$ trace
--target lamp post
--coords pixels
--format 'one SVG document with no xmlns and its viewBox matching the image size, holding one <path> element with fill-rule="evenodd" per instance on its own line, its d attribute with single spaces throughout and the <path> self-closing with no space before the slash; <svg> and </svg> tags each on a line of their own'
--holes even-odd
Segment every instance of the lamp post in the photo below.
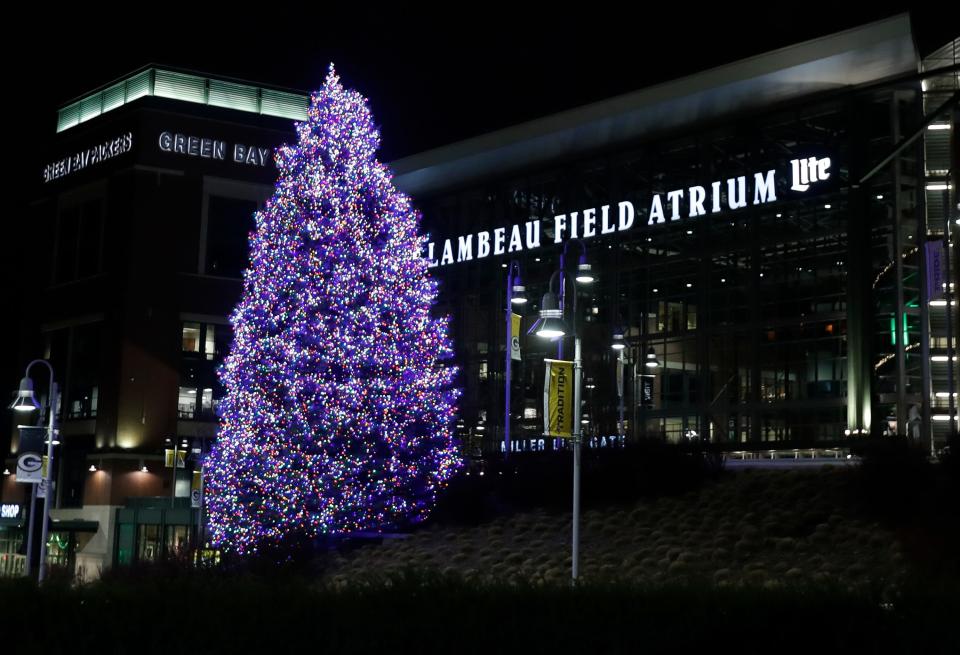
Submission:
<svg viewBox="0 0 960 655">
<path fill-rule="evenodd" d="M 578 260 L 577 271 L 575 278 L 576 282 L 583 284 L 591 284 L 595 279 L 592 272 L 592 268 L 586 257 L 586 246 L 580 239 L 571 239 L 565 243 L 560 255 L 559 278 L 559 305 L 560 315 L 562 316 L 565 310 L 566 274 L 566 260 L 567 250 L 571 243 L 576 243 L 581 248 L 581 253 Z M 558 359 L 563 359 L 563 339 L 558 340 Z"/>
<path fill-rule="evenodd" d="M 27 365 L 24 376 L 21 381 L 17 397 L 9 407 L 20 412 L 28 412 L 41 408 L 34 395 L 33 383 L 30 377 L 30 369 L 36 364 L 43 364 L 48 369 L 50 376 L 49 386 L 48 415 L 47 466 L 43 481 L 46 487 L 41 535 L 38 574 L 38 582 L 43 583 L 47 573 L 47 546 L 50 518 L 50 510 L 53 499 L 52 476 L 54 461 L 53 451 L 55 436 L 55 428 L 58 392 L 53 369 L 48 361 L 41 359 L 37 359 L 32 361 Z M 28 538 L 28 551 L 32 546 L 32 533 Z"/>
<path fill-rule="evenodd" d="M 506 299 L 505 312 L 506 316 L 504 377 L 505 381 L 504 430 L 504 458 L 508 459 L 510 451 L 511 405 L 512 355 L 512 333 L 513 329 L 512 318 L 514 305 L 524 305 L 527 301 L 524 287 L 521 280 L 519 262 L 514 260 L 509 263 L 507 278 Z"/>
<path fill-rule="evenodd" d="M 653 389 L 653 385 L 656 369 L 659 368 L 660 364 L 653 346 L 649 346 L 645 352 L 643 364 L 646 373 L 639 374 L 639 379 L 641 384 L 640 403 L 643 409 L 640 418 L 640 423 L 643 427 L 643 434 L 646 434 L 647 411 L 648 406 L 644 397 L 644 389 L 649 386 L 651 397 L 651 402 L 650 407 L 652 407 Z M 640 364 L 639 359 L 639 353 L 644 351 L 638 347 L 638 360 L 635 367 L 639 369 Z M 644 381 L 649 379 L 649 385 Z"/>
<path fill-rule="evenodd" d="M 577 328 L 577 293 L 574 285 L 573 293 L 571 325 L 574 339 L 574 391 L 573 400 L 574 410 L 572 434 L 573 452 L 572 544 L 571 549 L 571 578 L 573 583 L 577 582 L 579 574 L 579 538 L 581 455 L 581 395 L 582 373 L 581 343 Z M 562 338 L 566 333 L 566 327 L 563 320 L 564 309 L 563 304 L 566 280 L 564 270 L 566 245 L 561 258 L 561 267 L 551 276 L 549 288 L 542 301 L 540 315 L 542 322 L 536 335 L 545 338 L 559 338 L 558 352 L 562 359 Z M 579 261 L 577 281 L 588 283 L 594 280 L 589 265 L 586 261 L 585 246 L 578 241 L 583 250 Z M 555 278 L 559 278 L 560 290 L 560 302 L 552 291 Z"/>
<path fill-rule="evenodd" d="M 625 434 L 624 424 L 625 420 L 624 414 L 625 410 L 624 401 L 624 370 L 626 363 L 624 356 L 626 345 L 624 337 L 626 331 L 621 325 L 614 329 L 613 333 L 612 348 L 615 352 L 617 356 L 617 365 L 616 376 L 618 400 L 618 437 L 623 438 Z"/>
</svg>

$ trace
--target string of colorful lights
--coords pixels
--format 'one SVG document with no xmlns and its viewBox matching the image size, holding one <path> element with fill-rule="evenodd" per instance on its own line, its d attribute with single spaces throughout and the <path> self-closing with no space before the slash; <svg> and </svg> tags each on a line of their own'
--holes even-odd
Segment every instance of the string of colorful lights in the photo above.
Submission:
<svg viewBox="0 0 960 655">
<path fill-rule="evenodd" d="M 380 139 L 364 96 L 344 88 L 331 65 L 323 87 L 312 94 L 307 120 L 296 125 L 299 144 L 280 146 L 274 157 L 280 173 L 273 196 L 255 217 L 255 229 L 250 236 L 250 263 L 244 277 L 242 298 L 231 317 L 235 341 L 219 373 L 224 386 L 218 438 L 205 464 L 207 508 L 211 540 L 217 547 L 244 555 L 294 535 L 311 537 L 388 529 L 427 518 L 438 493 L 462 463 L 452 429 L 460 390 L 452 387 L 457 367 L 442 363 L 453 355 L 447 318 L 430 317 L 438 290 L 422 254 L 425 238 L 418 233 L 420 217 L 408 197 L 394 189 L 389 170 L 375 158 Z"/>
</svg>

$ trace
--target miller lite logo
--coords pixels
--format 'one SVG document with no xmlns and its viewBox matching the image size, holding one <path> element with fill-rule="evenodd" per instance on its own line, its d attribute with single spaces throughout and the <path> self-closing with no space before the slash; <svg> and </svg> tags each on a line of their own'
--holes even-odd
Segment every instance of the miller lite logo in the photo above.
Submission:
<svg viewBox="0 0 960 655">
<path fill-rule="evenodd" d="M 797 159 L 791 160 L 792 182 L 791 190 L 803 192 L 809 189 L 810 184 L 826 180 L 830 177 L 830 172 L 831 160 L 827 157 L 822 158 L 812 157 L 804 159 Z"/>
</svg>

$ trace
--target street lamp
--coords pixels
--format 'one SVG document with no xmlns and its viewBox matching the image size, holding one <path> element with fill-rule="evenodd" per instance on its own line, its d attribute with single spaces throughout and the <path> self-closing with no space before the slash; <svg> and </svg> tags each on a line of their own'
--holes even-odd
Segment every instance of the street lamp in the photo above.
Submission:
<svg viewBox="0 0 960 655">
<path fill-rule="evenodd" d="M 30 377 L 30 369 L 36 364 L 43 364 L 48 369 L 50 376 L 49 386 L 48 411 L 47 466 L 43 482 L 46 486 L 39 558 L 38 582 L 42 583 L 45 579 L 47 571 L 47 544 L 50 520 L 50 510 L 53 499 L 52 474 L 54 462 L 53 450 L 55 443 L 58 392 L 53 369 L 48 361 L 36 358 L 27 365 L 24 376 L 21 380 L 17 397 L 8 407 L 19 412 L 26 412 L 41 408 L 34 394 L 33 383 Z M 32 487 L 31 509 L 35 508 L 36 494 L 36 485 Z M 32 529 L 28 535 L 28 553 L 32 553 Z"/>
<path fill-rule="evenodd" d="M 506 301 L 505 362 L 504 374 L 505 384 L 504 427 L 504 459 L 508 458 L 510 450 L 511 404 L 512 355 L 513 351 L 512 337 L 513 329 L 513 305 L 521 306 L 527 303 L 525 291 L 520 275 L 520 266 L 518 261 L 514 260 L 509 263 L 507 279 Z"/>
<path fill-rule="evenodd" d="M 624 400 L 624 368 L 626 364 L 625 353 L 626 344 L 625 337 L 626 330 L 621 326 L 614 328 L 612 342 L 611 346 L 617 356 L 616 363 L 616 372 L 618 403 L 618 436 L 623 439 L 625 430 L 624 425 L 625 421 L 624 416 L 625 411 Z"/>
<path fill-rule="evenodd" d="M 645 366 L 649 368 L 656 368 L 660 365 L 655 352 L 654 348 L 650 346 L 647 351 L 645 359 Z"/>
<path fill-rule="evenodd" d="M 540 314 L 541 323 L 536 333 L 539 337 L 551 339 L 557 338 L 565 336 L 567 329 L 566 325 L 563 319 L 563 311 L 560 307 L 556 296 L 552 291 L 548 290 L 542 298 Z"/>
<path fill-rule="evenodd" d="M 582 377 L 581 344 L 580 337 L 577 331 L 577 295 L 575 286 L 573 292 L 571 325 L 574 338 L 574 389 L 573 402 L 574 410 L 572 436 L 574 461 L 573 472 L 572 543 L 571 566 L 571 578 L 574 583 L 578 581 L 579 565 L 579 537 L 581 446 L 581 389 Z M 540 316 L 542 323 L 537 335 L 546 338 L 559 338 L 565 336 L 566 330 L 563 320 L 563 311 L 552 291 L 548 290 L 544 296 Z M 559 278 L 561 298 L 565 296 L 564 287 L 566 283 L 563 268 L 563 257 L 561 257 L 561 268 L 554 273 L 550 280 L 550 290 L 555 278 Z M 558 350 L 562 355 L 562 339 Z M 581 256 L 581 264 L 585 261 Z"/>
<path fill-rule="evenodd" d="M 40 404 L 35 398 L 33 382 L 28 376 L 21 379 L 17 396 L 14 400 L 7 408 L 22 412 L 28 412 L 40 409 Z"/>
<path fill-rule="evenodd" d="M 612 343 L 612 349 L 616 351 L 623 351 L 626 347 L 626 343 L 624 337 L 625 330 L 621 327 L 616 327 L 613 332 Z"/>
<path fill-rule="evenodd" d="M 595 281 L 592 271 L 592 267 L 588 262 L 586 256 L 585 246 L 581 243 L 583 250 L 579 259 L 577 270 L 576 281 L 579 283 L 588 284 Z"/>
</svg>

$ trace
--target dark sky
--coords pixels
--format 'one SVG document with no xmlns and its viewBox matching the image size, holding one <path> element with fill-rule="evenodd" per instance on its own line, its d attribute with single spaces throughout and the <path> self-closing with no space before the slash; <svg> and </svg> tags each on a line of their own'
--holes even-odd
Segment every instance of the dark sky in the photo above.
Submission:
<svg viewBox="0 0 960 655">
<path fill-rule="evenodd" d="M 381 160 L 389 161 L 404 155 L 633 90 L 905 11 L 905 4 L 838 10 L 842 3 L 778 2 L 759 10 L 730 5 L 708 10 L 678 0 L 653 10 L 648 3 L 578 2 L 565 11 L 560 3 L 543 3 L 539 13 L 518 9 L 524 4 L 444 3 L 429 11 L 402 7 L 384 10 L 369 3 L 337 3 L 348 8 L 333 12 L 308 9 L 333 3 L 258 3 L 249 8 L 236 2 L 223 8 L 196 10 L 203 2 L 132 3 L 97 14 L 94 3 L 71 3 L 77 10 L 43 2 L 17 8 L 17 20 L 8 22 L 3 42 L 6 121 L 4 133 L 8 226 L 0 264 L 6 288 L 23 279 L 29 252 L 16 236 L 30 194 L 20 192 L 39 179 L 47 150 L 55 134 L 56 109 L 67 101 L 151 62 L 304 90 L 320 85 L 329 62 L 335 62 L 344 82 L 366 94 L 382 130 Z M 922 54 L 957 37 L 960 11 L 941 1 L 911 13 Z"/>
<path fill-rule="evenodd" d="M 166 17 L 66 15 L 45 5 L 58 19 L 56 27 L 35 33 L 27 52 L 20 46 L 7 57 L 8 66 L 30 92 L 29 105 L 13 105 L 29 111 L 32 137 L 53 133 L 57 106 L 150 61 L 309 91 L 321 83 L 328 62 L 335 61 L 344 81 L 368 96 L 383 133 L 383 156 L 385 160 L 624 92 L 897 13 L 897 8 L 872 8 L 836 15 L 826 6 L 789 2 L 767 3 L 764 10 L 693 9 L 693 2 L 676 3 L 679 8 L 625 13 L 614 4 L 578 3 L 574 13 L 519 14 L 507 6 L 449 4 L 450 9 L 429 11 L 367 9 L 366 3 L 355 3 L 363 22 L 342 11 L 335 14 L 280 8 L 278 3 L 261 3 L 278 8 L 267 17 L 242 9 L 185 15 L 172 5 L 157 5 Z M 927 48 L 940 46 L 960 31 L 960 11 L 949 21 L 944 14 L 949 4 L 938 3 L 928 11 L 914 12 L 914 21 Z"/>
<path fill-rule="evenodd" d="M 343 80 L 366 95 L 383 132 L 381 157 L 384 161 L 611 96 L 895 14 L 904 7 L 874 7 L 836 14 L 834 5 L 786 2 L 768 3 L 765 9 L 693 9 L 693 3 L 672 3 L 678 8 L 624 12 L 624 4 L 580 3 L 572 13 L 557 12 L 555 3 L 542 13 L 520 12 L 518 5 L 453 5 L 430 11 L 411 9 L 381 10 L 354 2 L 361 19 L 342 9 L 332 13 L 302 9 L 308 2 L 288 8 L 277 2 L 255 5 L 258 9 L 194 10 L 191 5 L 157 4 L 154 15 L 139 14 L 149 5 L 137 5 L 137 14 L 112 13 L 100 15 L 42 5 L 34 19 L 23 21 L 22 40 L 5 42 L 9 92 L 24 100 L 5 105 L 24 114 L 22 121 L 8 121 L 8 138 L 19 154 L 16 185 L 39 176 L 46 145 L 55 133 L 56 108 L 64 103 L 150 62 L 304 90 L 320 85 L 329 62 L 335 62 Z M 957 35 L 959 20 L 947 18 L 949 3 L 911 13 L 922 51 L 938 47 Z"/>
</svg>

